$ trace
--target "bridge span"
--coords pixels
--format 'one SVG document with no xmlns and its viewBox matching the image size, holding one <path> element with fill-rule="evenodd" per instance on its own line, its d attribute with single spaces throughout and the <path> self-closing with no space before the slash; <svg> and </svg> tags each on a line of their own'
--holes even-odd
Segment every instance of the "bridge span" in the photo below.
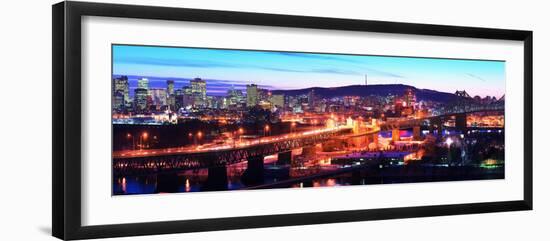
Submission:
<svg viewBox="0 0 550 241">
<path fill-rule="evenodd" d="M 297 133 L 261 138 L 257 140 L 235 143 L 236 144 L 204 145 L 200 147 L 170 148 L 162 149 L 136 150 L 113 152 L 112 156 L 113 160 L 113 170 L 115 174 L 131 174 L 154 173 L 166 171 L 174 171 L 192 169 L 218 167 L 241 162 L 247 160 L 251 162 L 261 159 L 262 163 L 265 156 L 277 154 L 283 159 L 285 158 L 290 159 L 290 152 L 294 149 L 306 147 L 310 147 L 336 137 L 352 134 L 352 128 L 348 126 L 337 127 L 306 131 Z"/>
<path fill-rule="evenodd" d="M 490 112 L 504 112 L 504 108 L 484 108 L 482 109 L 473 109 L 463 110 L 455 112 L 446 112 L 435 115 L 417 118 L 410 118 L 391 121 L 382 122 L 380 125 L 381 130 L 385 131 L 389 130 L 400 129 L 408 129 L 424 125 L 425 121 L 429 121 L 431 126 L 432 125 L 437 128 L 441 128 L 444 120 L 454 117 L 456 122 L 456 127 L 459 129 L 465 129 L 467 120 L 466 118 L 468 114 Z"/>
</svg>

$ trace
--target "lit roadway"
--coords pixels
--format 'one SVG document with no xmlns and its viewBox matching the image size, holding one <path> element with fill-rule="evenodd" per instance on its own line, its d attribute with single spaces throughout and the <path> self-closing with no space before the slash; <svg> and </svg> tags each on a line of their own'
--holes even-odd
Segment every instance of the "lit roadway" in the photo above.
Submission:
<svg viewBox="0 0 550 241">
<path fill-rule="evenodd" d="M 143 157 L 156 156 L 180 154 L 192 154 L 212 152 L 223 150 L 225 150 L 245 148 L 288 140 L 295 139 L 304 138 L 315 135 L 330 132 L 345 130 L 350 130 L 353 128 L 349 126 L 340 126 L 328 128 L 318 129 L 273 136 L 268 136 L 249 141 L 242 141 L 232 140 L 221 144 L 209 143 L 203 145 L 186 147 L 167 148 L 159 149 L 135 150 L 117 151 L 113 152 L 112 157 L 114 158 Z M 378 128 L 376 129 L 368 132 L 370 133 L 374 133 L 380 130 Z"/>
</svg>

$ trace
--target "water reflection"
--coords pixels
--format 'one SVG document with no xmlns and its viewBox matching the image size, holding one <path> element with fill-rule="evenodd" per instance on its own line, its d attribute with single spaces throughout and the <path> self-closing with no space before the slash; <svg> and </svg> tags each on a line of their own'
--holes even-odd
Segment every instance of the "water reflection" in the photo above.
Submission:
<svg viewBox="0 0 550 241">
<path fill-rule="evenodd" d="M 312 157 L 302 150 L 293 150 L 291 163 L 278 163 L 276 155 L 264 158 L 263 179 L 260 184 L 248 185 L 242 182 L 242 178 L 248 166 L 247 161 L 226 166 L 227 178 L 227 190 L 238 190 L 250 188 L 285 188 L 326 187 L 371 184 L 418 182 L 461 180 L 471 180 L 504 178 L 504 165 L 491 158 L 479 164 L 441 162 L 432 164 L 425 162 L 419 166 L 412 162 L 407 165 L 408 158 L 414 160 L 421 160 L 420 152 L 412 152 L 404 149 L 375 152 L 340 152 L 326 153 L 320 150 Z M 196 192 L 208 190 L 208 169 L 197 169 L 173 173 L 136 176 L 126 176 L 116 177 L 113 181 L 113 194 L 137 194 L 187 192 Z M 472 143 L 460 133 L 453 130 L 444 130 L 441 139 L 433 145 L 445 145 L 445 140 L 452 138 L 463 144 L 457 155 L 450 152 L 441 153 L 441 160 L 461 158 L 471 158 L 476 153 L 480 151 L 478 141 L 483 141 L 482 137 L 477 136 Z M 500 130 L 476 130 L 468 131 L 467 135 L 498 135 L 498 140 L 502 139 L 504 133 Z M 412 131 L 406 130 L 399 134 L 404 138 L 412 137 Z M 391 138 L 391 132 L 380 132 L 380 138 Z M 425 137 L 428 133 L 422 133 Z"/>
</svg>

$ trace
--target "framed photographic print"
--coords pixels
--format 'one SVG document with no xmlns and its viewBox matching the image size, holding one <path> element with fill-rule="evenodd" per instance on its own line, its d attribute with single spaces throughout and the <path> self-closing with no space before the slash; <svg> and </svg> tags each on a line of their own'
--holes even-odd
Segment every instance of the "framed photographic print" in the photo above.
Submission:
<svg viewBox="0 0 550 241">
<path fill-rule="evenodd" d="M 53 235 L 62 239 L 77 239 L 373 220 L 523 210 L 532 210 L 532 31 L 527 31 L 222 11 L 78 2 L 67 1 L 53 5 Z"/>
</svg>

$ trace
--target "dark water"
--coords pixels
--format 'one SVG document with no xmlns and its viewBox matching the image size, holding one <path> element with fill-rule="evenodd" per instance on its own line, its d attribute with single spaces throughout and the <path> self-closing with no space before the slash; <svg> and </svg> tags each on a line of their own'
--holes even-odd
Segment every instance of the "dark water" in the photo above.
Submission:
<svg viewBox="0 0 550 241">
<path fill-rule="evenodd" d="M 384 153 L 384 158 L 376 157 L 377 153 L 368 152 L 363 154 L 359 153 L 348 155 L 343 159 L 336 158 L 313 160 L 297 157 L 297 161 L 293 165 L 287 164 L 277 164 L 276 160 L 268 157 L 264 162 L 263 180 L 258 183 L 246 184 L 242 177 L 247 168 L 246 162 L 226 166 L 227 178 L 227 185 L 222 190 L 262 189 L 267 188 L 296 188 L 359 185 L 447 181 L 498 179 L 504 179 L 504 163 L 488 166 L 473 162 L 469 163 L 448 164 L 423 162 L 416 164 L 403 165 L 403 157 L 408 152 L 398 151 Z M 166 174 L 156 174 L 141 176 L 119 176 L 113 178 L 113 194 L 117 195 L 211 191 L 208 185 L 208 169 L 198 169 Z M 470 133 L 472 139 L 481 142 L 485 137 L 487 143 L 495 143 L 502 148 L 501 153 L 491 155 L 503 155 L 504 139 L 504 132 L 500 130 L 477 130 Z M 444 130 L 442 142 L 448 137 L 460 138 L 460 133 L 452 130 Z M 411 131 L 402 131 L 401 137 L 413 136 Z M 391 137 L 391 133 L 381 131 L 380 136 L 385 137 Z M 479 146 L 485 146 L 485 143 L 478 143 Z M 478 150 L 470 147 L 469 151 Z"/>
<path fill-rule="evenodd" d="M 228 167 L 227 190 L 257 189 L 272 188 L 295 188 L 340 186 L 374 184 L 405 183 L 442 181 L 476 180 L 491 179 L 504 179 L 504 166 L 488 168 L 476 166 L 458 166 L 454 167 L 442 166 L 407 166 L 398 164 L 390 166 L 367 166 L 363 167 L 359 166 L 353 170 L 348 165 L 341 165 L 300 169 L 291 167 L 287 165 L 281 166 L 273 164 L 266 164 L 263 183 L 247 186 L 241 180 L 242 172 L 247 169 L 245 163 L 235 167 Z M 188 171 L 170 174 L 159 174 L 143 176 L 135 176 L 115 177 L 113 189 L 115 195 L 126 194 L 143 194 L 175 192 L 190 192 L 209 191 L 207 186 L 208 180 L 208 169 L 202 169 L 197 171 Z M 346 168 L 351 170 L 331 175 L 329 174 Z M 313 176 L 322 173 L 329 173 L 328 175 L 317 178 Z"/>
<path fill-rule="evenodd" d="M 283 174 L 275 174 L 273 173 L 266 175 L 263 185 L 257 187 L 253 186 L 248 187 L 236 176 L 228 177 L 227 190 L 239 190 L 248 188 L 252 189 L 275 188 L 289 188 L 322 187 L 375 184 L 406 183 L 423 182 L 450 181 L 496 179 L 500 179 L 504 178 L 504 167 L 499 167 L 490 169 L 479 167 L 424 167 L 413 170 L 408 167 L 387 167 L 380 173 L 373 173 L 372 169 L 366 168 L 361 171 L 335 175 L 331 177 L 315 178 L 288 183 L 277 184 L 278 182 L 289 178 Z M 171 192 L 188 192 L 209 191 L 206 187 L 207 179 L 207 175 L 201 174 L 179 173 L 178 174 L 162 175 L 137 176 L 129 177 L 116 177 L 114 184 L 114 194 L 145 194 Z M 161 179 L 169 180 L 168 184 Z M 289 168 L 281 167 L 281 171 Z"/>
</svg>

